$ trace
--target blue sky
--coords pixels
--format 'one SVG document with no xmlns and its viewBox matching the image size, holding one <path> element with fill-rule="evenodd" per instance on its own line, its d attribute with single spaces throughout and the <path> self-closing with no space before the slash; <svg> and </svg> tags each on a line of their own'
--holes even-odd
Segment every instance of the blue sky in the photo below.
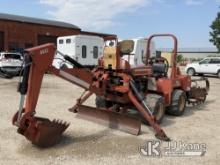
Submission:
<svg viewBox="0 0 220 165">
<path fill-rule="evenodd" d="M 209 27 L 215 18 L 218 11 L 220 11 L 220 0 L 112 0 L 108 1 L 102 0 L 0 0 L 1 11 L 0 12 L 41 18 L 50 19 L 68 22 L 77 25 L 83 29 L 81 30 L 93 31 L 117 34 L 121 38 L 127 38 L 144 37 L 154 33 L 173 33 L 179 38 L 179 47 L 214 47 L 209 41 L 209 33 L 210 29 Z M 159 42 L 158 40 L 158 45 L 166 47 L 170 47 L 171 43 L 166 40 Z"/>
</svg>

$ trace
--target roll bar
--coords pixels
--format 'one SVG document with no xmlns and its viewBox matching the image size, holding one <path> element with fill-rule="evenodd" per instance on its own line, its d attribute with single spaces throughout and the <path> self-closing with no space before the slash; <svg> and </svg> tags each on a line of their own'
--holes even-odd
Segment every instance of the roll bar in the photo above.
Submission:
<svg viewBox="0 0 220 165">
<path fill-rule="evenodd" d="M 146 64 L 148 64 L 148 61 L 150 57 L 150 52 L 151 54 L 150 50 L 150 46 L 153 38 L 160 37 L 171 37 L 174 41 L 174 48 L 172 56 L 172 63 L 173 65 L 171 66 L 176 67 L 177 59 L 177 53 L 178 41 L 175 35 L 171 34 L 153 34 L 155 35 L 152 35 L 148 38 L 147 47 L 146 53 L 147 51 L 146 58 L 147 56 L 146 60 Z"/>
</svg>

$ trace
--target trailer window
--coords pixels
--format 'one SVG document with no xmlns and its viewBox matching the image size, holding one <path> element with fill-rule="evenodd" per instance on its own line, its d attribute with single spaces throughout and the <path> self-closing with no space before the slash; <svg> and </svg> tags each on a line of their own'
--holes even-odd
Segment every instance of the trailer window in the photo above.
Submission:
<svg viewBox="0 0 220 165">
<path fill-rule="evenodd" d="M 59 44 L 63 44 L 64 40 L 63 42 L 63 39 L 60 39 L 59 42 Z"/>
<path fill-rule="evenodd" d="M 71 43 L 71 39 L 66 39 L 66 43 L 69 44 Z"/>
<path fill-rule="evenodd" d="M 87 56 L 87 48 L 84 44 L 82 47 L 82 58 L 86 58 Z"/>
<path fill-rule="evenodd" d="M 94 46 L 93 49 L 93 58 L 97 59 L 98 57 L 98 46 Z"/>
</svg>

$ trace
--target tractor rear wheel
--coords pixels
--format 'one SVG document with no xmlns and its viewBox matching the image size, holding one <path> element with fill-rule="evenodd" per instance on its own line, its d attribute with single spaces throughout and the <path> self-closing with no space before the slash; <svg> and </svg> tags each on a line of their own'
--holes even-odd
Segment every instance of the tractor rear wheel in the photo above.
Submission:
<svg viewBox="0 0 220 165">
<path fill-rule="evenodd" d="M 168 114 L 176 116 L 180 116 L 183 115 L 184 112 L 186 107 L 186 95 L 184 91 L 182 90 L 174 90 L 172 96 L 172 103 L 171 103 L 172 105 L 168 107 L 168 109 L 166 111 Z"/>
<path fill-rule="evenodd" d="M 145 99 L 146 102 L 149 107 L 153 113 L 154 117 L 155 116 L 157 123 L 161 123 L 165 113 L 165 106 L 163 97 L 159 95 L 155 94 L 148 94 Z M 146 124 L 148 124 L 148 123 L 144 117 L 142 117 L 142 122 Z"/>
<path fill-rule="evenodd" d="M 96 98 L 95 103 L 97 108 L 109 108 L 113 105 L 112 104 L 111 102 L 106 100 L 104 97 L 96 96 Z"/>
</svg>

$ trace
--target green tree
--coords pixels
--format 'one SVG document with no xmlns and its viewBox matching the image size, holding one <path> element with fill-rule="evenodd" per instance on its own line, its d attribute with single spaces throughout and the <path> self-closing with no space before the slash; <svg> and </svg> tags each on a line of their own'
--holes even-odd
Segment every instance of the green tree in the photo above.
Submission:
<svg viewBox="0 0 220 165">
<path fill-rule="evenodd" d="M 211 26 L 210 26 L 212 30 L 210 33 L 211 38 L 210 41 L 211 42 L 216 46 L 219 52 L 220 52 L 220 12 L 218 12 L 217 15 L 216 19 L 213 21 Z"/>
<path fill-rule="evenodd" d="M 180 63 L 184 61 L 184 58 L 182 54 L 178 54 L 180 55 L 177 55 L 177 63 Z"/>
</svg>

